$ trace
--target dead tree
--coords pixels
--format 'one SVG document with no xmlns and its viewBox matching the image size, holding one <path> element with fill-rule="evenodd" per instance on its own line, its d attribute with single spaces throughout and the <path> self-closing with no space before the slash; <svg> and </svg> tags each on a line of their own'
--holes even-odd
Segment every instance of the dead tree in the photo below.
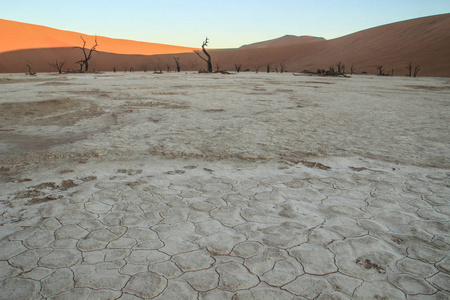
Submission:
<svg viewBox="0 0 450 300">
<path fill-rule="evenodd" d="M 75 47 L 73 48 L 81 49 L 83 53 L 84 57 L 84 59 L 82 59 L 76 62 L 76 63 L 80 64 L 82 70 L 83 64 L 84 66 L 85 72 L 88 72 L 89 66 L 89 61 L 91 58 L 93 52 L 99 53 L 98 52 L 96 49 L 96 48 L 98 45 L 97 41 L 97 37 L 95 37 L 95 45 L 94 45 L 88 50 L 84 47 L 86 46 L 86 42 L 83 38 L 82 35 L 81 38 L 83 42 L 83 46 L 81 47 Z"/>
<path fill-rule="evenodd" d="M 412 62 L 410 62 L 406 65 L 406 69 L 408 70 L 408 77 L 411 77 L 412 75 Z"/>
<path fill-rule="evenodd" d="M 418 72 L 420 71 L 420 66 L 414 66 L 414 72 L 413 70 L 413 66 L 412 62 L 409 62 L 406 66 L 407 71 L 408 69 L 408 75 L 406 76 L 411 77 L 416 77 Z"/>
<path fill-rule="evenodd" d="M 177 72 L 180 72 L 181 70 L 179 63 L 179 57 L 173 57 L 173 60 L 174 58 L 176 64 L 176 68 Z"/>
<path fill-rule="evenodd" d="M 345 69 L 345 65 L 341 62 L 339 61 L 336 65 L 337 69 L 337 73 L 342 74 L 343 74 Z"/>
<path fill-rule="evenodd" d="M 235 68 L 235 72 L 238 73 L 240 72 L 242 64 L 234 64 Z"/>
<path fill-rule="evenodd" d="M 59 74 L 62 74 L 62 68 L 66 62 L 67 61 L 61 62 L 58 63 L 58 62 L 57 58 L 55 64 L 50 64 L 49 62 L 49 65 L 57 69 Z"/>
<path fill-rule="evenodd" d="M 280 73 L 282 73 L 286 72 L 286 66 L 284 62 L 280 62 Z"/>
<path fill-rule="evenodd" d="M 36 74 L 36 72 L 32 72 L 31 70 L 31 66 L 28 64 L 26 64 L 28 68 L 28 73 L 26 73 L 26 75 L 30 75 L 35 76 Z"/>
<path fill-rule="evenodd" d="M 330 66 L 328 72 L 327 70 L 328 74 L 332 75 L 336 75 L 336 72 L 334 66 Z"/>
<path fill-rule="evenodd" d="M 420 66 L 415 66 L 414 71 L 414 75 L 413 75 L 415 78 L 420 70 Z"/>
<path fill-rule="evenodd" d="M 384 74 L 384 70 L 383 65 L 379 65 L 378 64 L 377 69 L 379 72 L 379 76 L 383 76 Z"/>
<path fill-rule="evenodd" d="M 271 68 L 269 63 L 268 65 L 267 63 L 266 69 L 267 73 L 270 73 Z"/>
<path fill-rule="evenodd" d="M 255 73 L 258 73 L 261 66 L 262 65 L 259 65 L 257 66 L 255 71 L 257 72 Z"/>
<path fill-rule="evenodd" d="M 77 61 L 76 63 L 80 65 L 80 69 L 79 72 L 82 72 L 83 71 L 83 67 L 84 63 L 81 61 Z"/>
<path fill-rule="evenodd" d="M 154 68 L 154 74 L 163 74 L 162 69 L 159 64 Z"/>
<path fill-rule="evenodd" d="M 220 63 L 218 62 L 215 64 L 216 72 L 219 72 L 220 70 Z"/>
<path fill-rule="evenodd" d="M 352 76 L 355 70 L 354 64 L 352 62 L 351 67 L 351 69 L 350 70 Z"/>
<path fill-rule="evenodd" d="M 207 72 L 211 73 L 212 71 L 212 65 L 211 58 L 210 54 L 206 51 L 205 46 L 207 46 L 209 41 L 207 37 L 206 38 L 202 45 L 202 50 L 205 55 L 206 55 L 206 58 L 202 56 L 198 50 L 194 50 L 195 53 L 203 60 L 207 63 Z"/>
<path fill-rule="evenodd" d="M 170 65 L 168 64 L 166 65 L 167 73 L 170 73 L 171 71 Z"/>
<path fill-rule="evenodd" d="M 116 66 L 113 66 L 113 72 L 116 73 Z"/>
</svg>

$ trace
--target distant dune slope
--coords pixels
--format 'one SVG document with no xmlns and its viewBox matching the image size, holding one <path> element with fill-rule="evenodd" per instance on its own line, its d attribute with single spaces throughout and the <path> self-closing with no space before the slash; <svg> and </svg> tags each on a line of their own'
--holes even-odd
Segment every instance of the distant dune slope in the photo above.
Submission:
<svg viewBox="0 0 450 300">
<path fill-rule="evenodd" d="M 246 62 L 249 66 L 265 65 L 269 62 L 273 67 L 281 62 L 285 63 L 290 71 L 301 71 L 307 69 L 315 72 L 318 68 L 326 69 L 340 61 L 346 65 L 346 69 L 349 73 L 352 62 L 357 73 L 365 71 L 372 74 L 377 73 L 377 65 L 383 65 L 386 73 L 394 70 L 394 75 L 406 75 L 405 65 L 410 61 L 421 68 L 419 76 L 437 76 L 450 77 L 450 14 L 446 14 L 415 19 L 381 26 L 365 30 L 332 40 L 325 40 L 311 43 L 253 49 L 240 48 L 227 55 L 235 62 Z"/>
<path fill-rule="evenodd" d="M 316 42 L 325 40 L 324 38 L 311 36 L 302 36 L 286 35 L 284 36 L 279 38 L 261 42 L 245 45 L 241 46 L 240 49 L 254 49 L 272 47 L 284 46 L 293 45 L 298 45 Z"/>
<path fill-rule="evenodd" d="M 396 76 L 406 75 L 406 64 L 411 61 L 414 66 L 420 66 L 419 76 L 450 77 L 450 13 L 399 22 L 376 27 L 331 40 L 312 37 L 285 36 L 278 39 L 247 45 L 237 49 L 211 50 L 213 65 L 229 71 L 234 70 L 234 64 L 242 64 L 242 70 L 249 69 L 253 71 L 259 67 L 259 72 L 265 72 L 267 64 L 274 71 L 283 62 L 289 72 L 299 72 L 306 69 L 314 71 L 320 68 L 327 69 L 338 62 L 345 63 L 347 73 L 353 63 L 355 73 L 365 72 L 376 75 L 378 65 L 383 65 L 386 74 L 393 71 Z M 0 53 L 0 72 L 25 72 L 27 62 L 36 72 L 55 71 L 48 65 L 56 59 L 69 61 L 65 67 L 69 69 L 78 69 L 75 61 L 81 59 L 81 51 L 71 46 L 52 44 L 56 47 L 11 51 Z M 132 69 L 137 70 L 175 69 L 173 54 L 143 55 L 127 55 L 123 54 L 102 53 L 94 56 L 91 62 L 91 69 L 109 71 L 114 67 L 118 70 Z M 190 48 L 184 48 L 183 53 L 177 53 L 183 71 L 205 68 L 204 62 L 197 57 Z M 78 45 L 81 40 L 78 33 L 73 33 L 73 44 Z M 101 52 L 117 52 L 119 48 L 112 49 L 98 47 Z M 99 44 L 106 44 L 107 38 L 99 37 Z M 124 49 L 128 43 L 139 43 L 125 40 Z"/>
</svg>

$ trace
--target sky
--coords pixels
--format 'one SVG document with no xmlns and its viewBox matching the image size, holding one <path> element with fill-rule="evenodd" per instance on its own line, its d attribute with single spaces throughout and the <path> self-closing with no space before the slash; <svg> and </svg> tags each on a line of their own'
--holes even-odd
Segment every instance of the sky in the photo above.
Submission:
<svg viewBox="0 0 450 300">
<path fill-rule="evenodd" d="M 205 37 L 209 38 L 211 48 L 236 48 L 242 45 L 277 38 L 287 34 L 316 36 L 332 39 L 373 27 L 395 22 L 432 15 L 450 13 L 450 0 L 271 0 L 110 0 L 0 0 L 0 18 L 10 20 L 40 25 L 87 34 L 149 42 L 191 47 L 200 47 Z"/>
</svg>

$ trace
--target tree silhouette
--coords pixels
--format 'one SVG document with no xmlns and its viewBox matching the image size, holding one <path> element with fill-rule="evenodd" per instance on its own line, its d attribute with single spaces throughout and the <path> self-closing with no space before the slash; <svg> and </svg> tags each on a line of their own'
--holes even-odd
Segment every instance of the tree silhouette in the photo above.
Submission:
<svg viewBox="0 0 450 300">
<path fill-rule="evenodd" d="M 350 70 L 351 74 L 352 76 L 355 70 L 354 64 L 352 62 Z"/>
<path fill-rule="evenodd" d="M 36 74 L 36 72 L 32 72 L 31 70 L 31 66 L 28 64 L 26 64 L 28 68 L 28 73 L 26 73 L 26 75 L 30 75 L 35 76 Z"/>
<path fill-rule="evenodd" d="M 407 71 L 408 69 L 408 76 L 411 77 L 411 76 L 416 77 L 418 72 L 420 71 L 420 66 L 415 66 L 414 69 L 414 73 L 413 70 L 413 66 L 412 62 L 409 62 L 406 66 Z"/>
<path fill-rule="evenodd" d="M 420 70 L 420 66 L 415 66 L 414 73 L 413 77 L 414 76 L 415 78 Z"/>
<path fill-rule="evenodd" d="M 234 64 L 236 73 L 239 73 L 241 69 L 242 65 L 243 64 Z"/>
<path fill-rule="evenodd" d="M 179 63 L 179 57 L 173 57 L 173 60 L 174 58 L 176 64 L 176 68 L 177 72 L 180 72 L 181 70 Z"/>
<path fill-rule="evenodd" d="M 328 71 L 330 75 L 336 75 L 336 72 L 334 66 L 333 65 L 329 67 L 329 71 Z"/>
<path fill-rule="evenodd" d="M 207 63 L 207 72 L 212 72 L 212 65 L 211 58 L 210 54 L 206 51 L 205 46 L 207 46 L 209 41 L 207 37 L 206 38 L 202 45 L 202 50 L 204 54 L 205 54 L 207 58 L 203 57 L 198 50 L 194 50 L 195 53 L 203 60 Z"/>
<path fill-rule="evenodd" d="M 83 46 L 81 47 L 73 47 L 79 49 L 80 49 L 83 51 L 84 59 L 82 59 L 76 62 L 76 63 L 80 64 L 80 69 L 82 70 L 83 65 L 85 69 L 85 72 L 87 72 L 89 68 L 89 61 L 91 58 L 93 52 L 99 53 L 98 52 L 96 49 L 96 48 L 98 45 L 97 41 L 97 37 L 95 37 L 95 45 L 94 45 L 88 50 L 84 47 L 86 46 L 86 42 L 83 38 L 83 36 L 82 35 L 81 38 L 83 42 Z"/>
<path fill-rule="evenodd" d="M 67 61 L 59 62 L 59 64 L 57 58 L 55 64 L 50 64 L 49 62 L 49 65 L 57 69 L 59 74 L 63 73 L 62 72 L 62 68 L 66 62 Z"/>
<path fill-rule="evenodd" d="M 337 73 L 342 74 L 344 74 L 345 70 L 345 64 L 343 64 L 340 60 L 336 65 L 337 69 Z"/>
<path fill-rule="evenodd" d="M 412 75 L 412 62 L 410 62 L 406 65 L 406 69 L 408 70 L 408 77 L 411 77 Z"/>
</svg>

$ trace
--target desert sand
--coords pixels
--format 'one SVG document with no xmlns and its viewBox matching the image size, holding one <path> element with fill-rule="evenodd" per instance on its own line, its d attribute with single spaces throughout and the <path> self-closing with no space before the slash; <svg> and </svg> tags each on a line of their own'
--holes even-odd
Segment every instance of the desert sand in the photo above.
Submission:
<svg viewBox="0 0 450 300">
<path fill-rule="evenodd" d="M 228 75 L 217 74 L 177 73 L 156 74 L 137 72 L 131 73 L 77 74 L 27 76 L 20 74 L 0 75 L 0 239 L 0 299 L 408 299 L 448 299 L 450 295 L 450 129 L 450 80 L 445 78 L 423 78 L 356 76 L 349 78 L 330 78 L 287 74 L 243 73 Z"/>
<path fill-rule="evenodd" d="M 319 68 L 326 69 L 340 62 L 346 65 L 346 72 L 350 73 L 352 64 L 356 73 L 378 74 L 377 66 L 382 65 L 385 73 L 400 76 L 407 74 L 406 65 L 411 62 L 420 69 L 419 76 L 438 77 L 450 77 L 450 13 L 388 24 L 364 30 L 331 40 L 305 36 L 298 37 L 289 35 L 276 39 L 248 45 L 235 49 L 214 49 L 215 37 L 209 35 L 213 67 L 219 66 L 223 70 L 233 71 L 235 64 L 242 64 L 242 70 L 248 69 L 264 71 L 269 63 L 273 72 L 283 63 L 289 72 L 300 72 L 306 70 L 315 71 Z M 53 29 L 45 27 L 4 20 L 0 20 L 0 73 L 28 72 L 26 64 L 30 64 L 34 72 L 47 72 L 56 71 L 48 63 L 54 64 L 56 59 L 67 62 L 63 70 L 79 70 L 77 62 L 83 55 L 80 49 L 74 49 L 73 46 L 82 46 L 80 35 L 84 36 L 87 41 L 86 47 L 90 48 L 94 43 L 94 37 L 83 34 Z M 91 70 L 111 71 L 115 68 L 121 71 L 128 70 L 140 71 L 160 69 L 166 70 L 167 66 L 175 70 L 174 56 L 179 57 L 182 71 L 197 71 L 205 66 L 203 61 L 196 56 L 190 48 L 114 39 L 99 36 L 97 49 L 101 54 L 94 54 L 90 62 Z M 197 42 L 199 48 L 205 36 L 200 36 Z"/>
<path fill-rule="evenodd" d="M 70 48 L 83 46 L 82 36 L 85 41 L 87 49 L 93 46 L 96 38 L 99 43 L 97 50 L 103 52 L 126 54 L 134 54 L 147 55 L 191 52 L 194 48 L 137 41 L 89 35 L 81 33 L 56 29 L 49 27 L 19 22 L 0 19 L 0 29 L 1 35 L 0 53 L 27 49 L 56 48 Z"/>
</svg>

